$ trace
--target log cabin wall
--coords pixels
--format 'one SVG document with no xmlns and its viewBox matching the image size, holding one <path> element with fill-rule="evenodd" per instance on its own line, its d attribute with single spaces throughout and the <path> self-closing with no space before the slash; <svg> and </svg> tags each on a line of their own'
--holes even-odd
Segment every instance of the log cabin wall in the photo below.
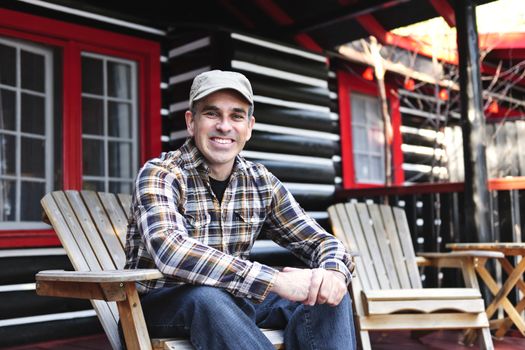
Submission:
<svg viewBox="0 0 525 350">
<path fill-rule="evenodd" d="M 403 167 L 406 183 L 462 181 L 462 174 L 463 166 L 461 132 L 459 125 L 460 116 L 458 103 L 443 101 L 433 95 L 414 92 L 399 88 L 400 104 L 400 111 L 402 118 L 401 132 L 402 136 Z"/>
<path fill-rule="evenodd" d="M 0 348 L 42 341 L 88 335 L 103 332 L 95 313 L 89 301 L 76 299 L 38 296 L 35 291 L 35 275 L 38 271 L 52 269 L 73 269 L 63 249 L 59 248 L 38 248 L 36 249 L 10 249 L 0 250 L 0 310 Z"/>
<path fill-rule="evenodd" d="M 338 115 L 332 112 L 328 79 L 329 73 L 325 57 L 292 47 L 239 34 L 238 33 L 200 33 L 174 38 L 168 48 L 167 66 L 169 87 L 165 95 L 165 109 L 170 111 L 163 119 L 164 151 L 173 150 L 182 144 L 187 137 L 184 114 L 188 107 L 188 93 L 193 78 L 199 73 L 212 69 L 233 70 L 245 74 L 251 82 L 254 92 L 255 108 L 254 113 L 256 121 L 252 137 L 242 153 L 247 159 L 262 163 L 285 184 L 305 210 L 326 227 L 327 223 L 326 207 L 332 202 L 337 179 L 336 169 L 339 165 L 339 138 Z"/>
</svg>

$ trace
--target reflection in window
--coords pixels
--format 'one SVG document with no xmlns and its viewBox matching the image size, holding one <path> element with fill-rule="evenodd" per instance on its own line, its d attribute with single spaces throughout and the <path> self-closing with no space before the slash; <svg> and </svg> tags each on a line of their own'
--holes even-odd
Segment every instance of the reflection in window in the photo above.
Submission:
<svg viewBox="0 0 525 350">
<path fill-rule="evenodd" d="M 82 119 L 83 137 L 83 188 L 98 191 L 130 193 L 138 162 L 137 101 L 137 70 L 134 62 L 96 54 L 82 53 Z"/>
<path fill-rule="evenodd" d="M 384 150 L 384 129 L 379 100 L 375 97 L 365 95 L 356 93 L 351 93 L 351 105 L 352 136 L 355 176 L 356 183 L 376 183 L 381 184 L 385 183 L 385 176 L 384 161 L 385 157 Z"/>
<path fill-rule="evenodd" d="M 0 38 L 0 229 L 25 229 L 46 227 L 41 222 L 41 213 L 40 200 L 45 193 L 52 190 L 53 182 L 52 172 L 53 166 L 52 137 L 53 83 L 53 51 L 45 47 L 17 40 Z"/>
</svg>

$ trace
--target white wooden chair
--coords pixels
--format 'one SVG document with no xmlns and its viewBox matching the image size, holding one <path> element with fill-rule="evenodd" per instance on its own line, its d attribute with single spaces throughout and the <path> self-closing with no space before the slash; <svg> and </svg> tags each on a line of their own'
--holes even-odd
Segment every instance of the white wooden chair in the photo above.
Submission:
<svg viewBox="0 0 525 350">
<path fill-rule="evenodd" d="M 76 271 L 41 271 L 36 275 L 37 293 L 41 295 L 90 299 L 111 344 L 113 349 L 121 349 L 122 345 L 118 333 L 118 321 L 120 317 L 127 349 L 131 350 L 164 349 L 184 350 L 193 348 L 188 339 L 150 339 L 142 311 L 139 297 L 135 287 L 135 281 L 162 278 L 161 272 L 155 269 L 141 270 L 123 270 L 125 259 L 124 249 L 130 199 L 129 195 L 119 194 L 99 193 L 88 191 L 56 191 L 48 194 L 41 200 L 47 219 L 53 227 L 66 251 L 71 262 Z M 276 348 L 282 348 L 282 330 L 262 330 Z"/>
<path fill-rule="evenodd" d="M 402 209 L 384 205 L 357 203 L 339 203 L 330 207 L 328 211 L 335 236 L 342 240 L 350 251 L 357 251 L 356 263 L 357 277 L 352 282 L 352 286 L 360 341 L 363 349 L 371 349 L 369 331 L 402 330 L 459 329 L 479 329 L 480 348 L 485 349 L 493 349 L 493 345 L 488 322 L 473 266 L 473 257 L 499 257 L 499 253 L 489 252 L 478 252 L 430 253 L 416 258 L 405 213 Z M 467 288 L 433 288 L 423 289 L 417 264 L 429 266 L 458 267 L 462 269 Z"/>
</svg>

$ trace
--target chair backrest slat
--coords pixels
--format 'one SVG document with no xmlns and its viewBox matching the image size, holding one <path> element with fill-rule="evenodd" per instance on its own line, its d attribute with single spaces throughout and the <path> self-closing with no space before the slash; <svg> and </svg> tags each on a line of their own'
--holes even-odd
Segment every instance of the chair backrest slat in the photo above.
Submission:
<svg viewBox="0 0 525 350">
<path fill-rule="evenodd" d="M 412 288 L 422 288 L 421 278 L 417 266 L 416 257 L 405 212 L 399 208 L 393 208 L 394 218 L 395 218 L 397 230 L 405 258 L 406 266 L 409 277 L 412 284 Z"/>
<path fill-rule="evenodd" d="M 357 209 L 355 205 L 349 205 L 344 207 L 348 215 L 348 220 L 353 231 L 355 235 L 354 239 L 357 243 L 358 247 L 358 250 L 363 257 L 362 261 L 373 261 L 371 253 L 368 247 L 368 244 L 365 238 L 358 214 Z M 368 284 L 371 289 L 379 289 L 380 287 L 379 281 L 373 263 L 365 264 L 366 274 L 368 280 Z M 367 285 L 363 282 L 363 289 Z M 346 226 L 345 231 L 346 233 Z"/>
<path fill-rule="evenodd" d="M 75 261 L 71 260 L 71 262 L 75 270 L 83 271 L 87 271 L 91 270 L 90 264 L 87 260 L 77 242 L 73 233 L 80 230 L 80 226 L 67 201 L 63 193 L 61 192 L 48 193 L 41 201 L 41 204 L 50 222 L 54 228 L 60 240 L 62 245 L 68 254 L 76 257 Z"/>
<path fill-rule="evenodd" d="M 392 255 L 389 236 L 387 236 L 383 220 L 378 205 L 368 205 L 369 214 L 371 218 L 373 223 L 373 227 L 374 231 L 383 261 L 388 278 L 390 288 L 399 289 L 401 286 L 398 275 L 396 267 L 397 264 Z"/>
<path fill-rule="evenodd" d="M 116 269 L 123 267 L 125 263 L 125 255 L 123 245 L 113 227 L 103 205 L 98 197 L 97 193 L 89 191 L 82 191 L 81 195 L 89 211 L 91 217 L 92 217 L 97 229 L 93 234 L 98 234 L 104 243 L 114 264 Z"/>
<path fill-rule="evenodd" d="M 107 250 L 104 243 L 99 235 L 94 221 L 89 212 L 89 208 L 83 200 L 78 191 L 65 191 L 65 195 L 73 210 L 81 226 L 81 230 L 77 231 L 74 235 L 78 237 L 82 235 L 89 244 L 89 248 L 84 248 L 84 254 L 90 254 L 95 256 L 100 265 L 102 270 L 115 270 L 115 264 L 110 254 Z"/>
<path fill-rule="evenodd" d="M 127 218 L 126 213 L 121 204 L 118 197 L 113 194 L 107 193 L 98 193 L 100 199 L 104 207 L 108 217 L 112 225 L 114 231 L 119 239 L 123 248 L 125 245 L 126 234 L 127 228 Z"/>
<path fill-rule="evenodd" d="M 122 208 L 127 219 L 129 220 L 131 207 L 131 196 L 128 194 L 119 193 L 117 196 L 120 202 Z"/>
<path fill-rule="evenodd" d="M 71 256 L 76 257 L 71 262 L 76 270 L 98 271 L 103 269 L 103 264 L 102 266 L 94 253 L 93 255 L 93 249 L 91 244 L 85 234 L 84 228 L 84 224 L 82 217 L 78 217 L 77 213 L 84 207 L 83 203 L 79 204 L 70 202 L 66 193 L 62 192 L 54 192 L 53 197 L 63 219 L 67 222 L 68 228 L 58 234 L 67 253 L 71 252 Z"/>
<path fill-rule="evenodd" d="M 368 249 L 366 249 L 365 243 L 358 239 L 354 232 L 354 228 L 349 219 L 351 217 L 350 208 L 347 209 L 344 205 L 338 205 L 336 206 L 331 206 L 328 210 L 332 224 L 333 233 L 341 240 L 350 251 L 359 252 L 360 255 L 368 254 Z M 366 264 L 362 264 L 356 261 L 356 266 L 357 274 L 360 278 L 363 289 L 377 289 L 378 285 L 377 280 L 374 275 L 373 267 Z M 359 223 L 355 221 L 353 222 L 358 224 L 358 229 L 360 229 Z M 355 208 L 353 214 L 356 218 Z"/>
<path fill-rule="evenodd" d="M 372 260 L 367 262 L 374 266 L 375 272 L 381 289 L 391 289 L 390 284 L 384 261 L 374 231 L 373 223 L 368 211 L 367 205 L 363 203 L 354 203 L 357 210 L 362 229 L 362 233 L 369 249 Z"/>
<path fill-rule="evenodd" d="M 396 265 L 406 266 L 406 259 L 404 255 L 402 250 L 398 233 L 394 219 L 391 207 L 386 205 L 379 205 L 380 209 L 383 220 L 384 226 L 390 245 L 392 256 Z M 413 288 L 409 278 L 407 268 L 396 268 L 396 270 L 400 283 L 401 289 Z"/>
</svg>

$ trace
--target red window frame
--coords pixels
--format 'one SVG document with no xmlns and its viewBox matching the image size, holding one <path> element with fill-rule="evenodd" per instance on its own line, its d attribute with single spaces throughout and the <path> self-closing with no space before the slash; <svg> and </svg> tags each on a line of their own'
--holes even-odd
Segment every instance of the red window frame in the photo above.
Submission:
<svg viewBox="0 0 525 350">
<path fill-rule="evenodd" d="M 368 183 L 360 183 L 356 182 L 354 165 L 352 131 L 351 130 L 352 121 L 351 110 L 351 102 L 349 96 L 353 93 L 359 93 L 377 97 L 379 95 L 376 81 L 366 81 L 362 78 L 343 71 L 337 71 L 339 103 L 342 169 L 343 183 L 343 189 L 361 188 L 382 187 L 383 185 Z M 404 181 L 404 173 L 402 168 L 403 158 L 401 147 L 402 142 L 400 128 L 401 124 L 400 103 L 399 98 L 391 92 L 393 87 L 387 84 L 386 89 L 389 102 L 391 120 L 393 131 L 393 138 L 391 146 L 392 150 L 393 178 L 392 185 L 401 185 Z M 363 67 L 363 72 L 366 68 L 367 67 Z"/>
<path fill-rule="evenodd" d="M 144 39 L 42 17 L 0 8 L 0 35 L 61 48 L 63 54 L 62 89 L 63 104 L 62 127 L 63 189 L 81 189 L 82 179 L 81 64 L 81 52 L 85 51 L 114 56 L 135 61 L 138 67 L 139 139 L 139 158 L 141 163 L 161 153 L 161 137 L 160 44 L 154 41 Z M 53 230 L 1 230 L 0 235 L 0 248 L 59 246 L 60 244 Z"/>
</svg>

